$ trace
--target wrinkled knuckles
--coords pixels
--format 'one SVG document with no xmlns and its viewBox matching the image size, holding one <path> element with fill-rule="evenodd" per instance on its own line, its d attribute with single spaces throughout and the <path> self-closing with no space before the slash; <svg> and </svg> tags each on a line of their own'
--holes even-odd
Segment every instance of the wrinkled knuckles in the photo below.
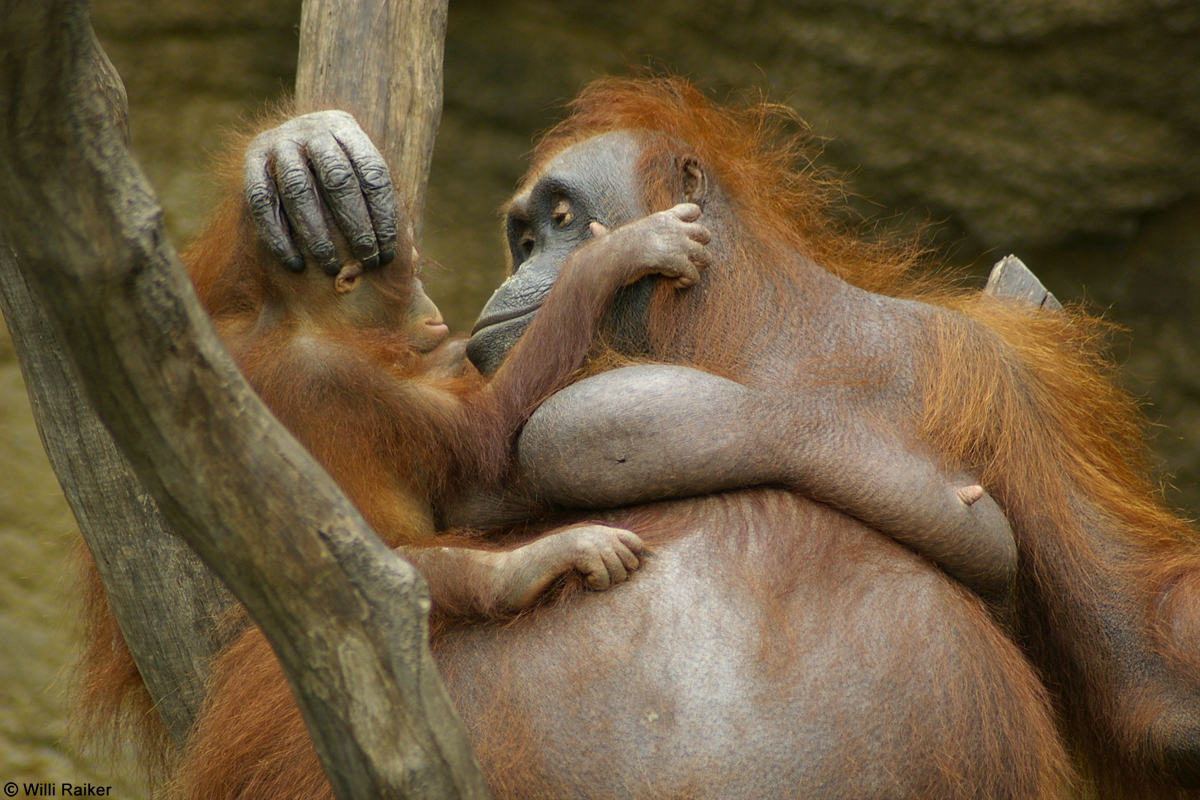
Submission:
<svg viewBox="0 0 1200 800">
<path fill-rule="evenodd" d="M 277 178 L 279 187 L 284 196 L 307 200 L 306 195 L 310 185 L 310 180 L 306 170 L 297 167 L 282 170 Z"/>
<path fill-rule="evenodd" d="M 373 164 L 360 165 L 359 179 L 366 190 L 373 191 L 382 191 L 388 189 L 391 185 L 390 175 L 385 166 Z"/>
<path fill-rule="evenodd" d="M 251 184 L 246 187 L 245 194 L 246 200 L 252 211 L 257 215 L 264 215 L 268 213 L 275 200 L 275 195 L 268 184 L 264 181 Z"/>
<path fill-rule="evenodd" d="M 325 189 L 334 194 L 341 195 L 351 193 L 357 189 L 354 172 L 347 163 L 339 162 L 334 165 L 327 165 L 323 173 L 323 184 Z"/>
</svg>

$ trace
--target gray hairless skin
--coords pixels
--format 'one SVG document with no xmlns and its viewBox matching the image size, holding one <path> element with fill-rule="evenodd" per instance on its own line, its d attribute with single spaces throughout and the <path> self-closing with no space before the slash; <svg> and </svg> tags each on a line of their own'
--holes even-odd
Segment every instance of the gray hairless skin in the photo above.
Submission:
<svg viewBox="0 0 1200 800">
<path fill-rule="evenodd" d="M 389 169 L 376 148 L 351 115 L 337 110 L 301 116 L 252 140 L 244 160 L 244 189 L 260 235 L 270 250 L 290 271 L 301 272 L 306 264 L 297 244 L 332 277 L 341 269 L 317 196 L 318 185 L 352 252 L 367 270 L 390 263 L 395 257 L 398 215 Z M 289 221 L 296 240 L 289 235 Z M 269 162 L 272 168 L 270 172 L 263 168 Z"/>
<path fill-rule="evenodd" d="M 923 554 L 982 596 L 1003 597 L 1013 584 L 1017 550 L 1007 522 L 995 502 L 966 473 L 947 474 L 911 439 L 889 431 L 886 419 L 873 424 L 871 398 L 827 391 L 814 379 L 810 392 L 772 393 L 684 367 L 644 366 L 614 370 L 579 382 L 547 400 L 528 422 L 517 446 L 523 481 L 541 502 L 573 508 L 606 508 L 762 484 L 783 484 L 842 509 Z M 264 240 L 290 269 L 303 268 L 300 251 L 322 264 L 331 259 L 335 246 L 320 208 L 318 190 L 345 237 L 368 268 L 394 254 L 396 202 L 379 188 L 387 165 L 350 117 L 341 112 L 318 112 L 261 135 L 246 154 L 246 194 Z M 506 224 L 514 271 L 485 306 L 466 351 L 469 358 L 485 375 L 493 372 L 532 319 L 570 253 L 589 239 L 644 216 L 630 165 L 637 145 L 634 136 L 616 131 L 588 140 L 553 158 L 536 182 L 512 200 Z M 904 393 L 912 368 L 892 363 L 891 338 L 904 335 L 872 307 L 885 299 L 842 285 L 865 319 L 851 335 L 863 358 L 880 361 L 895 374 L 888 391 Z M 620 315 L 642 315 L 646 291 L 626 295 Z M 706 178 L 696 169 L 685 200 L 705 201 Z M 846 332 L 815 332 L 836 337 Z"/>
</svg>

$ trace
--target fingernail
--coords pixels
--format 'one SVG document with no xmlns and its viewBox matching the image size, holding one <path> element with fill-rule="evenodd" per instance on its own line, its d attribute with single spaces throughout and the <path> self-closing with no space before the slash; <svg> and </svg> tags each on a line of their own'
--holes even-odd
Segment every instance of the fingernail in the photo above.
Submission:
<svg viewBox="0 0 1200 800">
<path fill-rule="evenodd" d="M 341 267 L 340 263 L 335 259 L 323 265 L 322 269 L 325 274 L 329 276 L 335 276 L 339 274 Z"/>
<path fill-rule="evenodd" d="M 963 504 L 967 506 L 971 506 L 979 500 L 983 498 L 985 493 L 982 486 L 976 484 L 960 487 L 956 491 L 958 497 Z"/>
<path fill-rule="evenodd" d="M 388 249 L 386 250 L 381 250 L 379 254 L 379 260 L 380 266 L 385 266 L 391 263 L 395 257 L 395 249 Z"/>
<path fill-rule="evenodd" d="M 378 268 L 380 265 L 380 253 L 374 253 L 363 259 L 361 263 L 364 269 L 368 271 Z"/>
<path fill-rule="evenodd" d="M 305 262 L 301 255 L 295 255 L 288 258 L 283 262 L 285 267 L 290 271 L 294 273 L 301 273 L 305 268 Z"/>
</svg>

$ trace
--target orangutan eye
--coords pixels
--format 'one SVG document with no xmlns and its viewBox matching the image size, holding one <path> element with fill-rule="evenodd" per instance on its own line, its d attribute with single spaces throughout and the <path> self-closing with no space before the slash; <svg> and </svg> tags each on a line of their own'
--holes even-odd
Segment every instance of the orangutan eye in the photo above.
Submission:
<svg viewBox="0 0 1200 800">
<path fill-rule="evenodd" d="M 525 257 L 529 257 L 532 253 L 535 242 L 535 236 L 531 229 L 525 229 L 521 234 L 518 242 L 518 246 Z"/>
<path fill-rule="evenodd" d="M 573 218 L 573 212 L 570 200 L 564 197 L 559 197 L 551 213 L 551 219 L 555 227 L 562 227 L 570 223 Z"/>
</svg>

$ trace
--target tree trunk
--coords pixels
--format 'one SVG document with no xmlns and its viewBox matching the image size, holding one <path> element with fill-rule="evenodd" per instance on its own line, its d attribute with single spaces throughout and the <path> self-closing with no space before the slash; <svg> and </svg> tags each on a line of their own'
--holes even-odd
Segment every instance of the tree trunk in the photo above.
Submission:
<svg viewBox="0 0 1200 800">
<path fill-rule="evenodd" d="M 329 477 L 273 418 L 240 376 L 203 311 L 161 228 L 159 209 L 127 150 L 123 91 L 90 30 L 87 0 L 4 1 L 0 8 L 0 228 L 8 244 L 0 249 L 0 281 L 6 316 L 42 419 L 64 407 L 73 416 L 42 431 L 65 487 L 78 489 L 82 517 L 108 530 L 103 487 L 89 483 L 111 463 L 104 444 L 79 436 L 71 451 L 69 423 L 95 433 L 82 396 L 65 387 L 74 371 L 90 404 L 165 518 L 246 605 L 276 648 L 338 797 L 486 797 L 487 791 L 467 739 L 435 669 L 427 644 L 428 593 L 421 577 L 380 543 Z M 134 600 L 131 614 L 164 629 L 179 624 L 173 616 L 142 618 L 157 611 Z M 107 500 L 128 510 L 145 506 L 135 485 Z M 178 669 L 196 654 L 164 648 L 169 669 Z M 120 538 L 113 561 L 142 547 Z M 196 710 L 182 701 L 173 729 Z"/>
<path fill-rule="evenodd" d="M 397 194 L 407 208 L 419 242 L 427 182 L 443 100 L 442 68 L 448 0 L 306 0 L 303 5 L 296 90 L 298 105 L 304 109 L 336 108 L 352 112 L 383 153 L 391 166 Z"/>
<path fill-rule="evenodd" d="M 0 229 L 0 307 L 14 341 L 34 415 L 48 457 L 99 570 L 122 633 L 173 742 L 180 747 L 203 702 L 208 663 L 219 644 L 216 621 L 234 599 L 186 543 L 172 533 L 153 499 L 147 492 L 81 392 L 74 369 L 55 331 L 18 269 L 16 259 Z"/>
<path fill-rule="evenodd" d="M 36 422 L 49 459 L 98 568 L 123 635 L 172 740 L 181 745 L 202 704 L 209 661 L 219 642 L 215 623 L 234 598 L 184 541 L 173 534 L 152 497 L 148 494 L 81 391 L 75 369 L 57 331 L 18 268 L 15 255 L 0 226 L 0 306 L 14 342 Z M 97 46 L 89 75 L 80 76 L 94 91 L 107 98 L 111 122 L 123 144 L 128 145 L 127 106 L 124 87 Z M 5 98 L 14 98 L 17 31 L 6 26 L 0 40 Z M 8 19 L 22 14 L 9 3 L 2 10 Z"/>
</svg>

